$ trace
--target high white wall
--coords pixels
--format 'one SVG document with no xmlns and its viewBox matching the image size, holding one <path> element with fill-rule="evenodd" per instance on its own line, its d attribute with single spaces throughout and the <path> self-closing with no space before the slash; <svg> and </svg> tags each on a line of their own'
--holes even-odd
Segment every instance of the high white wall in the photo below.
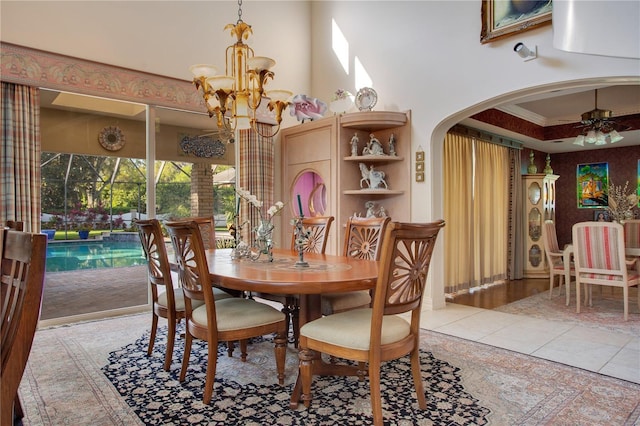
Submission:
<svg viewBox="0 0 640 426">
<path fill-rule="evenodd" d="M 354 58 L 358 57 L 373 81 L 372 85 L 378 94 L 377 110 L 412 110 L 412 153 L 422 146 L 428 157 L 425 183 L 412 182 L 412 221 L 428 221 L 442 217 L 442 140 L 449 127 L 476 112 L 526 95 L 560 88 L 608 82 L 640 81 L 640 60 L 568 53 L 552 48 L 553 30 L 551 25 L 532 30 L 484 45 L 480 43 L 481 21 L 481 1 L 471 1 L 371 2 L 318 1 L 312 3 L 312 95 L 327 100 L 338 87 L 355 93 Z M 426 304 L 436 308 L 444 306 L 443 286 L 444 266 L 441 250 L 437 250 L 431 272 L 431 284 Z M 346 74 L 332 51 L 332 19 L 337 23 L 349 44 L 350 73 Z M 522 42 L 531 48 L 538 45 L 538 59 L 525 62 L 512 51 L 516 42 Z M 602 1 L 602 7 L 615 8 L 617 1 Z"/>
</svg>

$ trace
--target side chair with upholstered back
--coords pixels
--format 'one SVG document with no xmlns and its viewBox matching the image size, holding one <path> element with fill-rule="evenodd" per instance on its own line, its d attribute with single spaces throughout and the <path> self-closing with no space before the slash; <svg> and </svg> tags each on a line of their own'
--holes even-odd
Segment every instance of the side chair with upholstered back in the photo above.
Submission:
<svg viewBox="0 0 640 426">
<path fill-rule="evenodd" d="M 240 341 L 241 359 L 246 362 L 247 352 L 247 339 L 254 337 L 275 333 L 275 354 L 278 381 L 281 386 L 284 382 L 284 372 L 286 352 L 286 323 L 284 314 L 271 306 L 248 299 L 235 297 L 216 300 L 208 267 L 205 250 L 198 225 L 194 222 L 166 222 L 167 227 L 176 256 L 180 281 L 185 297 L 186 326 L 185 351 L 179 379 L 184 382 L 189 362 L 193 338 L 206 341 L 208 350 L 203 402 L 208 405 L 212 399 L 216 367 L 218 346 L 219 342 Z M 197 306 L 195 301 L 204 301 L 203 305 Z"/>
<path fill-rule="evenodd" d="M 443 220 L 431 223 L 417 224 L 390 222 L 385 231 L 377 283 L 372 308 L 358 309 L 321 317 L 303 325 L 300 331 L 299 354 L 303 401 L 308 408 L 312 399 L 311 388 L 314 362 L 320 362 L 317 352 L 368 364 L 372 411 L 375 425 L 383 425 L 383 419 L 380 380 L 381 362 L 396 359 L 410 353 L 412 375 L 419 407 L 423 410 L 427 408 L 422 380 L 419 355 L 420 319 L 422 299 L 432 255 L 439 231 L 445 225 Z M 398 315 L 410 311 L 410 322 Z"/>
<path fill-rule="evenodd" d="M 629 269 L 626 262 L 624 240 L 624 229 L 621 224 L 604 222 L 581 222 L 573 225 L 572 230 L 576 276 L 577 305 L 576 312 L 580 314 L 580 288 L 583 283 L 588 289 L 590 304 L 592 293 L 591 288 L 593 285 L 619 287 L 623 289 L 623 302 L 624 320 L 628 321 L 628 309 L 629 287 L 636 286 L 640 287 L 640 268 Z M 638 296 L 638 305 L 640 308 L 640 290 Z"/>
<path fill-rule="evenodd" d="M 185 316 L 185 305 L 182 289 L 178 287 L 177 273 L 173 277 L 160 222 L 156 219 L 136 220 L 140 240 L 147 262 L 148 281 L 150 285 L 152 300 L 152 324 L 148 349 L 148 357 L 152 354 L 157 331 L 158 317 L 166 318 L 168 323 L 167 345 L 165 356 L 164 369 L 169 372 L 171 364 L 177 325 Z M 217 290 L 217 298 L 232 297 L 221 290 Z"/>
<path fill-rule="evenodd" d="M 348 219 L 346 226 L 344 242 L 343 255 L 347 257 L 370 260 L 379 260 L 383 241 L 383 237 L 387 226 L 390 221 L 390 217 L 381 217 L 361 218 L 353 217 Z M 325 315 L 342 312 L 347 310 L 368 307 L 372 301 L 370 291 L 359 291 L 344 293 L 329 293 L 323 294 L 321 298 L 322 304 L 322 314 Z"/>
<path fill-rule="evenodd" d="M 0 368 L 0 425 L 10 425 L 24 416 L 18 393 L 18 389 L 26 367 L 40 315 L 45 273 L 47 236 L 43 234 L 36 234 L 12 230 L 2 230 L 0 270 L 0 301 L 1 305 L 0 344 L 1 361 Z"/>
<path fill-rule="evenodd" d="M 571 259 L 572 254 L 570 249 L 560 250 L 558 243 L 555 222 L 551 220 L 546 220 L 543 225 L 543 237 L 545 253 L 550 270 L 549 299 L 551 299 L 555 277 L 558 276 L 560 295 L 561 293 L 563 279 L 566 287 L 565 291 L 566 305 L 568 306 L 570 302 L 570 284 L 571 276 L 575 276 L 575 268 Z"/>
</svg>

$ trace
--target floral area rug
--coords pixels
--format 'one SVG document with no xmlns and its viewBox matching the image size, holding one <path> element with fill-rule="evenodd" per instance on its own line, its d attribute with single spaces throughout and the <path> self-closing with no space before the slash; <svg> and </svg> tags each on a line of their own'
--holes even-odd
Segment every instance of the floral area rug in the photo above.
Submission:
<svg viewBox="0 0 640 426">
<path fill-rule="evenodd" d="M 572 285 L 570 296 L 570 305 L 566 306 L 565 289 L 563 285 L 561 295 L 556 287 L 550 300 L 548 291 L 493 309 L 497 311 L 513 314 L 558 321 L 629 334 L 635 336 L 640 335 L 640 310 L 638 304 L 638 290 L 634 287 L 629 289 L 629 314 L 628 321 L 624 321 L 622 289 L 609 287 L 594 288 L 592 298 L 592 307 L 581 303 L 581 312 L 576 314 L 576 302 L 575 285 Z M 584 301 L 584 292 L 581 292 L 582 302 Z"/>
<path fill-rule="evenodd" d="M 144 424 L 149 425 L 171 424 L 182 425 L 240 424 L 245 425 L 360 425 L 372 423 L 368 380 L 360 381 L 354 377 L 314 377 L 314 399 L 309 410 L 302 405 L 296 410 L 290 410 L 289 401 L 297 373 L 297 352 L 290 348 L 287 354 L 286 380 L 285 387 L 277 384 L 273 351 L 273 342 L 268 339 L 254 339 L 249 346 L 247 362 L 241 362 L 237 349 L 234 357 L 228 358 L 225 343 L 218 347 L 218 361 L 213 399 L 210 405 L 203 405 L 202 398 L 206 369 L 206 343 L 194 341 L 189 370 L 185 381 L 181 383 L 178 379 L 183 342 L 178 342 L 171 371 L 166 372 L 162 369 L 166 328 L 158 331 L 162 337 L 155 345 L 153 356 L 146 356 L 148 335 L 143 336 L 135 342 L 111 353 L 103 372 Z M 490 411 L 463 388 L 459 369 L 425 351 L 421 351 L 422 374 L 428 406 L 424 412 L 417 407 L 408 357 L 383 364 L 381 385 L 385 423 L 391 425 L 418 424 L 447 425 L 485 425 Z"/>
<path fill-rule="evenodd" d="M 234 413 L 227 419 L 228 413 L 244 409 L 242 424 L 301 424 L 314 425 L 371 424 L 368 382 L 352 384 L 352 379 L 314 379 L 314 389 L 317 399 L 310 409 L 288 410 L 288 403 L 292 385 L 297 373 L 297 351 L 288 349 L 285 387 L 276 384 L 272 345 L 268 342 L 257 342 L 250 346 L 247 363 L 241 364 L 238 358 L 221 357 L 217 373 L 218 379 L 212 404 L 206 408 L 201 402 L 204 372 L 193 359 L 184 385 L 177 380 L 181 357 L 177 347 L 170 373 L 162 370 L 163 355 L 160 345 L 149 359 L 145 354 L 151 314 L 145 313 L 54 327 L 38 330 L 20 389 L 20 395 L 25 415 L 24 426 L 92 425 L 97 426 L 160 424 L 238 424 Z M 640 425 L 640 385 L 538 358 L 422 329 L 421 336 L 424 386 L 429 406 L 422 414 L 417 408 L 407 361 L 398 362 L 386 368 L 383 392 L 385 420 L 387 425 L 444 425 L 485 424 L 501 426 L 522 425 L 588 425 L 593 426 Z M 188 411 L 188 420 L 174 418 L 178 410 Z"/>
</svg>

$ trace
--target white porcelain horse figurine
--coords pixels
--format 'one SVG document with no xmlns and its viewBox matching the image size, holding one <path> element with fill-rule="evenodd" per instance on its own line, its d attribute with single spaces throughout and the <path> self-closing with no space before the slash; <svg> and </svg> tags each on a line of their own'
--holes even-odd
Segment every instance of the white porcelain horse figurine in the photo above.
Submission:
<svg viewBox="0 0 640 426">
<path fill-rule="evenodd" d="M 359 163 L 360 171 L 361 169 L 362 178 L 360 181 L 360 187 L 363 188 L 363 182 L 366 182 L 369 188 L 374 189 L 382 188 L 383 185 L 388 190 L 387 182 L 383 179 L 385 178 L 385 173 L 381 171 L 375 170 L 373 166 L 368 167 L 363 163 Z"/>
</svg>

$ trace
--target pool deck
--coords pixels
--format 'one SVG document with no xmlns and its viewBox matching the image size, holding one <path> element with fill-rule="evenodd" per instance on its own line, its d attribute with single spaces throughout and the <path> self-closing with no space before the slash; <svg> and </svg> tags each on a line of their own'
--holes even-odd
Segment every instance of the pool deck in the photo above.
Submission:
<svg viewBox="0 0 640 426">
<path fill-rule="evenodd" d="M 147 297 L 148 287 L 146 266 L 132 266 L 130 267 L 91 269 L 63 272 L 48 272 L 45 276 L 45 286 L 42 305 L 41 320 L 80 315 L 96 312 L 142 305 L 147 304 Z"/>
</svg>

